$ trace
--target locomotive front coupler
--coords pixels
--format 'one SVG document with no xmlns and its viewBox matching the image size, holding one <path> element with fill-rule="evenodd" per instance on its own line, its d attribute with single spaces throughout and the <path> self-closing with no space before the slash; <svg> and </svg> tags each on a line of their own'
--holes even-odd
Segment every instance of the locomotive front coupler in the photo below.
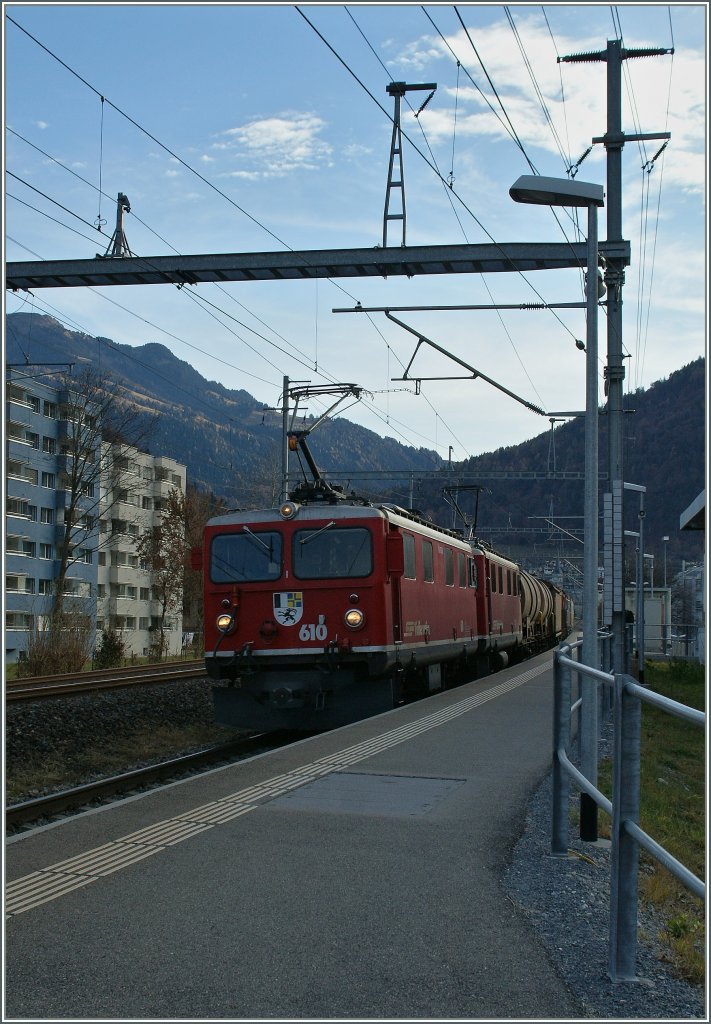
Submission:
<svg viewBox="0 0 711 1024">
<path fill-rule="evenodd" d="M 335 662 L 343 656 L 343 651 L 339 644 L 337 636 L 324 647 L 325 664 L 319 664 L 320 671 L 325 674 L 330 674 L 340 669 L 340 665 Z"/>
<path fill-rule="evenodd" d="M 253 666 L 252 641 L 245 643 L 241 649 L 233 653 L 231 658 L 219 664 L 219 670 L 226 670 L 229 675 L 230 685 L 234 686 L 238 678 L 244 675 L 254 675 L 256 670 Z M 218 639 L 213 650 L 213 667 L 218 668 L 217 652 L 222 642 L 226 638 L 226 634 L 222 634 Z"/>
</svg>

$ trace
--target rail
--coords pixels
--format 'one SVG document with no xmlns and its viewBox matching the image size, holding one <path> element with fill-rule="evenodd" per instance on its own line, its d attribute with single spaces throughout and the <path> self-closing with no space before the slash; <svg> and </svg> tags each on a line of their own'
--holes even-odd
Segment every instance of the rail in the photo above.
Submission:
<svg viewBox="0 0 711 1024">
<path fill-rule="evenodd" d="M 5 681 L 5 698 L 7 702 L 65 696 L 83 692 L 122 688 L 134 685 L 154 685 L 189 678 L 198 678 L 206 675 L 204 660 L 194 660 L 89 671 L 81 673 L 26 677 Z"/>
<path fill-rule="evenodd" d="M 554 857 L 568 857 L 568 808 L 571 780 L 612 818 L 609 948 L 609 974 L 613 981 L 634 980 L 637 949 L 637 923 L 639 848 L 643 848 L 673 874 L 697 897 L 705 899 L 705 884 L 639 826 L 641 703 L 647 703 L 700 727 L 705 726 L 706 714 L 641 686 L 625 673 L 612 674 L 581 663 L 570 656 L 579 643 L 560 645 L 554 656 L 554 724 L 552 829 L 551 852 Z M 611 687 L 614 694 L 613 790 L 612 802 L 590 782 L 572 763 L 568 755 L 571 739 L 572 687 L 573 671 L 583 675 L 599 684 Z"/>
</svg>

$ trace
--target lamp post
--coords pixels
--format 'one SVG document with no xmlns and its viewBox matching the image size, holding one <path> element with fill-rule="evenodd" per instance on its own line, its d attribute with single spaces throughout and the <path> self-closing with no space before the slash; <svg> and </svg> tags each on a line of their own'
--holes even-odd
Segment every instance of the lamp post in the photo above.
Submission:
<svg viewBox="0 0 711 1024">
<path fill-rule="evenodd" d="M 570 207 L 586 207 L 588 212 L 586 287 L 586 376 L 584 550 L 583 630 L 582 660 L 586 665 L 598 669 L 598 386 L 598 229 L 597 210 L 604 205 L 603 187 L 595 183 L 523 174 L 510 189 L 510 195 L 516 202 L 540 205 Z M 597 685 L 594 680 L 583 677 L 581 685 L 581 770 L 594 787 L 597 783 Z M 587 841 L 597 841 L 597 806 L 590 796 L 581 792 L 580 815 L 580 837 Z"/>
<path fill-rule="evenodd" d="M 663 559 L 663 576 L 664 588 L 668 587 L 667 586 L 667 579 L 666 546 L 669 540 L 669 536 L 663 536 L 662 541 L 664 546 L 663 551 L 664 558 Z"/>
</svg>

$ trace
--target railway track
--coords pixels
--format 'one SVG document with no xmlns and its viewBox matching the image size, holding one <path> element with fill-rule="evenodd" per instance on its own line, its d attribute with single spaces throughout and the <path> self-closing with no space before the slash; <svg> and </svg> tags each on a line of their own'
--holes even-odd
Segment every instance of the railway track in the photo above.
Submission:
<svg viewBox="0 0 711 1024">
<path fill-rule="evenodd" d="M 168 682 L 206 677 L 203 659 L 198 659 L 194 661 L 141 666 L 118 669 L 105 669 L 73 674 L 41 676 L 6 681 L 6 702 L 22 701 L 61 697 L 85 692 L 116 689 L 137 685 L 156 685 Z"/>
<path fill-rule="evenodd" d="M 295 740 L 297 736 L 291 733 L 262 733 L 234 740 L 162 762 L 103 779 L 97 780 L 69 789 L 6 806 L 6 830 L 16 830 L 21 826 L 47 819 L 86 807 L 95 801 L 126 794 L 140 788 L 175 778 L 186 772 L 195 771 L 223 761 L 227 762 L 242 759 L 253 754 L 287 745 Z M 302 732 L 297 738 L 304 738 Z"/>
</svg>

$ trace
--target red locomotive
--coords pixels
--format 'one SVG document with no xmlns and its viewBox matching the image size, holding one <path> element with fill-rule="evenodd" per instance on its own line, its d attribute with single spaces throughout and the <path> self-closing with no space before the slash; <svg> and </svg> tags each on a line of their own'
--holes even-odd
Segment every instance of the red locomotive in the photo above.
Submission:
<svg viewBox="0 0 711 1024">
<path fill-rule="evenodd" d="M 482 543 L 434 525 L 397 506 L 368 504 L 317 479 L 315 485 L 296 493 L 277 510 L 231 512 L 208 521 L 196 564 L 203 567 L 206 666 L 210 677 L 223 682 L 214 688 L 216 716 L 219 723 L 245 728 L 317 730 L 342 725 L 395 707 L 406 701 L 491 671 L 561 641 L 571 625 L 572 608 L 564 592 L 524 572 L 519 566 Z"/>
</svg>

